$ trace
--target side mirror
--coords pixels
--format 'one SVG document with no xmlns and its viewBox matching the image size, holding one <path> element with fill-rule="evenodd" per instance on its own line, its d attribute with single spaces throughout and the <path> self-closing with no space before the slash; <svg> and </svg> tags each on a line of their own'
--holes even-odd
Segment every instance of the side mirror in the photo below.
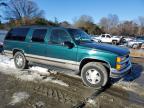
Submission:
<svg viewBox="0 0 144 108">
<path fill-rule="evenodd" d="M 64 44 L 64 46 L 66 46 L 70 49 L 74 47 L 74 44 L 73 43 L 69 41 L 65 41 Z"/>
</svg>

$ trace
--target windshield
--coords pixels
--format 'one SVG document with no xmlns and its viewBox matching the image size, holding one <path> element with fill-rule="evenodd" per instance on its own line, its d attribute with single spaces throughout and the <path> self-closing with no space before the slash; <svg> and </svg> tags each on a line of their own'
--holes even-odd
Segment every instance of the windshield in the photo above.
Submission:
<svg viewBox="0 0 144 108">
<path fill-rule="evenodd" d="M 70 34 L 75 40 L 77 42 L 91 42 L 91 38 L 88 34 L 83 31 L 79 29 L 68 29 L 68 30 Z"/>
</svg>

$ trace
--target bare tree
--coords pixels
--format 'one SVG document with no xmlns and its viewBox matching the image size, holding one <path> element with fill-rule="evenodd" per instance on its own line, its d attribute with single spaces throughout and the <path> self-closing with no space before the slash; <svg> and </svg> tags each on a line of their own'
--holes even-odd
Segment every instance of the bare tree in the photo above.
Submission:
<svg viewBox="0 0 144 108">
<path fill-rule="evenodd" d="M 11 0 L 6 4 L 5 8 L 5 12 L 4 10 L 5 14 L 5 18 L 9 20 L 11 19 L 13 20 L 17 19 L 15 20 L 20 20 L 25 18 L 30 19 L 37 17 L 41 17 L 39 18 L 43 17 L 43 11 L 39 9 L 37 5 L 34 1 L 30 0 Z"/>
<path fill-rule="evenodd" d="M 69 22 L 65 21 L 61 22 L 60 21 L 60 26 L 65 27 L 72 27 L 72 26 Z"/>
<path fill-rule="evenodd" d="M 90 16 L 86 15 L 82 15 L 81 17 L 80 15 L 80 18 L 74 20 L 74 26 L 79 27 L 83 26 L 85 23 L 93 23 L 93 18 Z"/>
<path fill-rule="evenodd" d="M 92 17 L 87 15 L 82 15 L 80 18 L 75 20 L 74 25 L 74 26 L 82 29 L 86 31 L 87 33 L 92 34 L 101 34 L 103 32 L 100 27 L 95 24 Z"/>
<path fill-rule="evenodd" d="M 109 28 L 110 23 L 109 19 L 105 17 L 101 18 L 99 25 L 103 28 L 105 32 L 109 32 L 110 28 L 110 26 Z"/>
<path fill-rule="evenodd" d="M 119 21 L 119 20 L 118 16 L 114 14 L 115 15 L 111 14 L 107 16 L 109 17 L 108 18 L 110 22 L 110 26 L 109 24 L 110 28 L 116 27 L 118 25 Z"/>
<path fill-rule="evenodd" d="M 123 35 L 129 36 L 128 35 L 132 36 L 137 35 L 138 29 L 138 25 L 132 21 L 126 21 L 118 25 L 118 29 L 120 34 Z"/>
<path fill-rule="evenodd" d="M 141 15 L 138 19 L 139 25 L 142 27 L 144 27 L 144 17 L 142 16 Z"/>
<path fill-rule="evenodd" d="M 143 16 L 139 16 L 141 17 L 138 17 L 138 21 L 139 27 L 138 34 L 140 35 L 144 35 L 144 17 Z"/>
<path fill-rule="evenodd" d="M 87 15 L 82 15 L 79 19 L 78 21 L 89 22 L 94 22 L 92 17 Z"/>
<path fill-rule="evenodd" d="M 7 5 L 6 4 L 5 2 L 8 0 L 3 1 L 5 0 L 0 0 L 0 11 L 2 7 Z M 0 20 L 2 18 L 2 15 L 0 15 Z M 0 21 L 0 22 L 1 22 L 2 21 Z"/>
<path fill-rule="evenodd" d="M 118 24 L 119 23 L 119 19 L 117 15 L 110 14 L 110 15 L 107 16 L 109 17 L 104 17 L 101 19 L 99 25 L 100 23 L 100 26 L 104 28 L 105 32 L 111 33 L 111 29 L 115 28 Z"/>
</svg>

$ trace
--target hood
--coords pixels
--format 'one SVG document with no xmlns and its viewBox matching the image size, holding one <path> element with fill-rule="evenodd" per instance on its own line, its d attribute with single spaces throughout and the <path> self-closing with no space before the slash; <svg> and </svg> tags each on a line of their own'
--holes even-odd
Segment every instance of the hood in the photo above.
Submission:
<svg viewBox="0 0 144 108">
<path fill-rule="evenodd" d="M 126 48 L 119 47 L 114 45 L 99 43 L 91 42 L 93 43 L 81 43 L 78 45 L 86 48 L 91 48 L 105 51 L 117 54 L 117 55 L 122 56 L 129 54 L 129 50 Z"/>
</svg>

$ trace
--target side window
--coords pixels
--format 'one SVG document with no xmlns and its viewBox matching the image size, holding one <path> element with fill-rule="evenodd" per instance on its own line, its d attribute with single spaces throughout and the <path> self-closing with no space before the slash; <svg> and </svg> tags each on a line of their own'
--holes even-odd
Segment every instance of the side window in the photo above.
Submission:
<svg viewBox="0 0 144 108">
<path fill-rule="evenodd" d="M 105 38 L 105 35 L 100 36 L 104 38 Z"/>
<path fill-rule="evenodd" d="M 44 42 L 44 39 L 47 32 L 47 29 L 36 29 L 33 31 L 32 38 L 32 42 Z"/>
<path fill-rule="evenodd" d="M 6 39 L 7 40 L 11 40 L 24 41 L 29 30 L 29 28 L 14 28 L 16 29 L 11 29 L 6 36 L 5 40 Z"/>
<path fill-rule="evenodd" d="M 57 30 L 53 30 L 50 37 L 50 42 L 54 44 L 61 44 L 66 41 L 71 41 L 71 40 L 70 36 L 67 34 L 68 33 L 63 30 L 55 29 Z"/>
<path fill-rule="evenodd" d="M 105 36 L 108 38 L 111 38 L 110 35 Z"/>
</svg>

